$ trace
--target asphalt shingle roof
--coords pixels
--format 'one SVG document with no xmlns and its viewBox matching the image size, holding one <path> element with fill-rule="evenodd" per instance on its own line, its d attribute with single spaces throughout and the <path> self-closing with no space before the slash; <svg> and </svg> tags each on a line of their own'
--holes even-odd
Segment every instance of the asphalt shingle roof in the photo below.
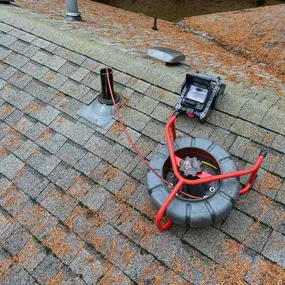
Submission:
<svg viewBox="0 0 285 285">
<path fill-rule="evenodd" d="M 224 223 L 204 229 L 184 228 L 173 226 L 169 232 L 159 233 L 154 224 L 156 210 L 147 193 L 145 177 L 147 170 L 130 147 L 117 122 L 107 132 L 75 115 L 79 109 L 96 98 L 101 86 L 97 82 L 100 68 L 106 64 L 114 70 L 115 90 L 121 93 L 124 98 L 121 114 L 129 131 L 146 158 L 150 159 L 164 140 L 164 123 L 175 104 L 183 76 L 162 66 L 155 66 L 143 60 L 133 59 L 107 48 L 108 58 L 103 55 L 101 45 L 94 44 L 36 21 L 29 15 L 17 18 L 22 9 L 5 8 L 0 11 L 0 34 L 6 40 L 0 42 L 0 239 L 0 279 L 3 284 L 32 284 L 36 281 L 42 284 L 257 284 L 276 284 L 284 279 L 285 256 L 284 147 L 285 125 L 280 123 L 284 116 L 284 111 L 274 112 L 285 100 L 281 98 L 260 98 L 262 94 L 249 92 L 229 83 L 227 91 L 205 124 L 179 116 L 177 127 L 179 135 L 207 136 L 230 152 L 240 168 L 248 166 L 262 148 L 269 153 L 252 190 L 243 196 Z M 154 74 L 172 76 L 173 81 L 163 85 Z M 129 63 L 119 68 L 118 60 Z M 138 66 L 144 67 L 144 74 L 136 70 Z M 15 49 L 16 42 L 21 43 L 22 48 Z M 258 113 L 260 104 L 264 111 Z"/>
</svg>

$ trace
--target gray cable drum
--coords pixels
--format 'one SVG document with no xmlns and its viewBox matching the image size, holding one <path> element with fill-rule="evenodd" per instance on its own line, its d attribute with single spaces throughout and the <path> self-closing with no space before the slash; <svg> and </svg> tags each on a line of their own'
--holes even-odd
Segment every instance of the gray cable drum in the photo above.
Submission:
<svg viewBox="0 0 285 285">
<path fill-rule="evenodd" d="M 183 226 L 188 225 L 195 228 L 205 227 L 210 225 L 219 223 L 225 219 L 231 211 L 239 195 L 240 184 L 237 178 L 230 178 L 228 179 L 221 180 L 218 188 L 213 195 L 210 196 L 201 200 L 190 199 L 181 197 L 177 195 L 170 204 L 167 209 L 166 214 L 167 218 L 176 224 Z M 196 148 L 208 152 L 217 162 L 219 166 L 221 174 L 238 170 L 234 162 L 226 151 L 218 145 L 207 139 L 186 137 L 188 138 L 179 138 L 173 142 L 174 151 L 187 148 Z M 153 202 L 157 208 L 160 208 L 169 194 L 170 189 L 153 173 L 149 172 L 147 175 L 147 182 L 149 194 Z M 152 159 L 151 158 L 150 165 L 163 177 L 163 168 L 165 163 L 169 157 L 169 153 L 167 145 L 164 145 Z"/>
</svg>

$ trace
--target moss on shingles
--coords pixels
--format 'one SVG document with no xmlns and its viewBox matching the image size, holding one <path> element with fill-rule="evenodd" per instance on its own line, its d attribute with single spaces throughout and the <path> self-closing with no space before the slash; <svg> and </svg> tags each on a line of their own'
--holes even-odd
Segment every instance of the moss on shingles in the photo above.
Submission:
<svg viewBox="0 0 285 285">
<path fill-rule="evenodd" d="M 32 238 L 36 243 L 41 244 L 41 242 L 36 236 L 32 235 Z"/>
<path fill-rule="evenodd" d="M 46 246 L 44 246 L 45 251 L 47 255 L 52 254 L 52 249 Z"/>
</svg>

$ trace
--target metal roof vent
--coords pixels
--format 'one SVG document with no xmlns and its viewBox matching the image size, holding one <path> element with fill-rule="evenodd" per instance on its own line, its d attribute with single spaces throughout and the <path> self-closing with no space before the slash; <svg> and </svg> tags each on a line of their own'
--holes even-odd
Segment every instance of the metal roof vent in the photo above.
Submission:
<svg viewBox="0 0 285 285">
<path fill-rule="evenodd" d="M 179 63 L 185 60 L 185 55 L 179 52 L 169 48 L 164 47 L 160 47 L 156 46 L 158 47 L 152 47 L 148 49 L 147 54 L 148 56 L 152 58 L 166 63 L 173 64 Z"/>
</svg>

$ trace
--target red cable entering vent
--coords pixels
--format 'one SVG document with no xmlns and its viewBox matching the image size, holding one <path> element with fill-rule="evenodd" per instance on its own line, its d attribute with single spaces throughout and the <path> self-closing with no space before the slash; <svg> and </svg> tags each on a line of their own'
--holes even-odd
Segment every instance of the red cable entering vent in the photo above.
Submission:
<svg viewBox="0 0 285 285">
<path fill-rule="evenodd" d="M 113 90 L 112 90 L 110 81 L 108 68 L 106 68 L 106 73 L 107 77 L 108 85 L 110 92 L 112 100 L 115 110 L 117 116 L 120 123 L 121 127 L 125 134 L 130 144 L 140 158 L 151 171 L 160 179 L 170 187 L 173 188 L 173 186 L 167 181 L 154 169 L 150 166 L 150 165 L 145 159 L 142 154 L 133 141 L 128 132 L 123 122 L 118 109 L 115 102 L 114 97 Z"/>
</svg>

